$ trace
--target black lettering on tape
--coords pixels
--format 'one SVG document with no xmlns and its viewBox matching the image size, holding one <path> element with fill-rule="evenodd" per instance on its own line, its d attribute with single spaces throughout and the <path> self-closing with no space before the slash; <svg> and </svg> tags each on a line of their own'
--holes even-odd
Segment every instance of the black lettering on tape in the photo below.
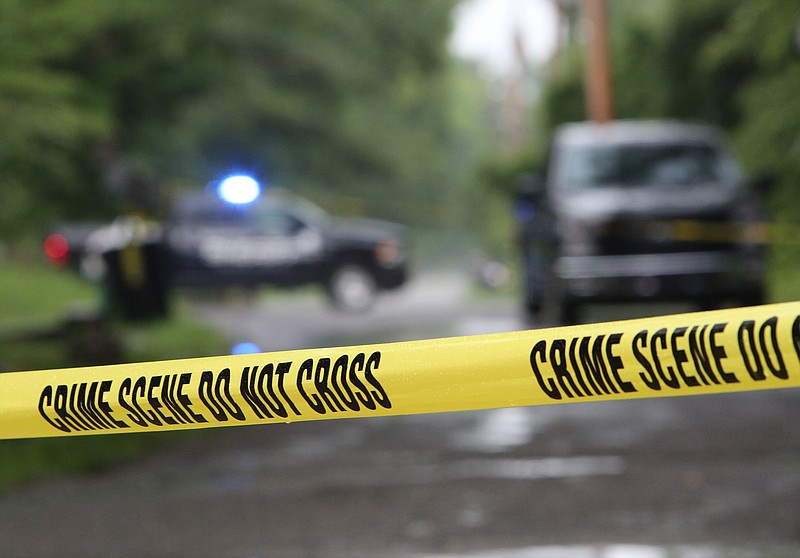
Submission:
<svg viewBox="0 0 800 558">
<path fill-rule="evenodd" d="M 765 379 L 764 368 L 756 345 L 755 320 L 744 320 L 739 328 L 737 337 L 740 353 L 745 367 L 752 379 L 757 381 Z"/>
<path fill-rule="evenodd" d="M 159 418 L 157 420 L 160 426 L 162 421 L 169 425 L 175 425 L 177 422 L 171 415 L 166 415 L 161 411 L 162 403 L 160 399 L 153 394 L 161 385 L 162 376 L 156 375 L 150 378 L 147 396 L 147 400 L 151 408 Z"/>
<path fill-rule="evenodd" d="M 727 358 L 727 354 L 723 345 L 718 343 L 716 337 L 719 334 L 723 333 L 727 325 L 726 321 L 722 323 L 717 323 L 712 326 L 709 337 L 712 355 L 714 359 L 718 373 L 724 382 L 729 383 L 738 383 L 739 381 L 735 374 L 731 372 L 727 372 L 722 365 L 722 359 Z"/>
<path fill-rule="evenodd" d="M 679 348 L 678 343 L 680 339 L 684 337 L 688 328 L 684 327 L 676 327 L 673 331 L 670 337 L 671 350 L 678 375 L 682 378 L 685 385 L 689 387 L 695 387 L 701 385 L 695 376 L 688 374 L 683 365 L 689 361 L 688 357 L 685 350 Z"/>
<path fill-rule="evenodd" d="M 574 397 L 569 388 L 576 392 L 578 396 L 583 395 L 577 389 L 573 382 L 567 366 L 566 343 L 565 339 L 556 339 L 551 342 L 550 353 L 550 363 L 556 379 L 563 393 L 568 397 Z"/>
<path fill-rule="evenodd" d="M 608 336 L 606 347 L 606 357 L 613 377 L 616 383 L 624 393 L 629 393 L 636 392 L 636 389 L 631 382 L 621 379 L 619 374 L 621 369 L 623 369 L 623 362 L 621 356 L 613 354 L 614 348 L 621 344 L 622 337 L 622 333 L 613 333 Z"/>
<path fill-rule="evenodd" d="M 663 385 L 675 389 L 738 383 L 738 367 L 743 367 L 752 380 L 759 382 L 769 378 L 788 379 L 795 363 L 786 361 L 778 330 L 781 318 L 774 316 L 744 320 L 738 326 L 735 349 L 725 346 L 729 339 L 733 348 L 733 333 L 726 335 L 728 323 L 662 327 L 655 331 L 642 329 L 630 339 L 631 362 L 622 347 L 628 345 L 627 332 L 602 333 L 536 341 L 528 358 L 539 389 L 552 400 L 589 397 L 612 398 L 616 395 L 637 392 L 641 381 L 649 390 L 660 391 Z M 248 407 L 258 419 L 289 418 L 290 414 L 300 415 L 298 393 L 312 411 L 321 415 L 392 407 L 392 403 L 378 376 L 381 363 L 381 351 L 375 351 L 368 356 L 364 352 L 308 358 L 296 369 L 291 361 L 244 367 L 238 379 L 227 367 L 218 372 L 207 370 L 200 374 L 196 395 L 217 422 L 246 421 Z M 186 391 L 194 385 L 192 372 L 123 377 L 119 384 L 108 380 L 46 385 L 39 394 L 37 409 L 40 416 L 50 427 L 65 433 L 136 427 L 166 427 L 207 422 L 206 414 L 195 412 L 198 404 Z M 796 357 L 800 360 L 800 315 L 795 315 L 790 328 L 792 345 Z M 286 375 L 294 373 L 297 391 L 287 390 Z M 231 381 L 238 381 L 240 390 L 231 392 Z M 728 352 L 738 348 L 741 362 Z M 638 375 L 637 382 L 628 381 Z"/>
<path fill-rule="evenodd" d="M 72 432 L 71 428 L 58 418 L 50 417 L 47 413 L 47 409 L 53 406 L 54 402 L 53 393 L 53 388 L 51 385 L 47 385 L 42 391 L 39 399 L 38 410 L 43 419 L 53 427 L 64 432 Z"/>
<path fill-rule="evenodd" d="M 345 410 L 333 391 L 330 386 L 331 358 L 324 357 L 319 359 L 316 365 L 314 377 L 314 384 L 317 394 L 324 402 L 329 410 L 333 412 L 337 412 Z"/>
<path fill-rule="evenodd" d="M 650 362 L 645 355 L 640 349 L 645 350 L 648 345 L 648 330 L 642 330 L 634 336 L 632 344 L 632 351 L 636 359 L 644 369 L 638 374 L 647 387 L 653 390 L 660 390 L 661 386 L 657 376 Z"/>
<path fill-rule="evenodd" d="M 277 402 L 268 396 L 264 390 L 264 382 L 271 384 L 274 371 L 274 365 L 270 363 L 261 367 L 260 373 L 258 366 L 249 367 L 245 367 L 242 372 L 240 382 L 240 392 L 246 402 L 259 419 L 268 418 L 274 418 L 274 413 L 280 416 L 288 416 L 285 411 L 285 407 L 281 402 Z"/>
<path fill-rule="evenodd" d="M 392 408 L 392 404 L 387 393 L 382 385 L 374 375 L 374 371 L 380 367 L 381 355 L 380 351 L 375 351 L 368 358 L 364 373 L 366 382 L 375 388 L 369 391 L 377 404 L 386 409 Z"/>
<path fill-rule="evenodd" d="M 689 388 L 720 383 L 718 376 L 728 383 L 738 382 L 735 374 L 726 372 L 722 365 L 722 359 L 726 358 L 725 348 L 717 342 L 716 335 L 724 331 L 726 324 L 714 324 L 709 330 L 708 325 L 688 327 L 677 327 L 670 332 L 667 328 L 661 328 L 652 334 L 647 330 L 641 330 L 633 337 L 631 348 L 634 357 L 643 368 L 638 375 L 648 388 L 657 391 L 661 390 L 662 383 L 674 389 L 680 389 L 682 384 Z"/>
<path fill-rule="evenodd" d="M 740 325 L 737 338 L 742 360 L 752 380 L 759 381 L 766 379 L 766 372 L 768 368 L 774 377 L 781 379 L 788 379 L 788 370 L 778 343 L 777 332 L 778 320 L 777 316 L 771 316 L 761 325 L 756 336 L 756 322 L 752 320 L 746 320 Z M 797 320 L 793 326 L 793 338 Z"/>
<path fill-rule="evenodd" d="M 212 371 L 205 371 L 201 374 L 198 394 L 202 402 L 211 413 L 215 420 L 222 422 L 227 421 L 228 417 L 222 406 L 218 401 L 214 394 L 214 375 Z"/>
<path fill-rule="evenodd" d="M 546 395 L 552 399 L 557 400 L 562 399 L 562 395 L 555 385 L 554 381 L 550 377 L 545 380 L 539 367 L 539 364 L 547 364 L 547 359 L 546 355 L 547 351 L 547 343 L 543 340 L 539 340 L 533 347 L 530 354 L 530 365 L 539 386 Z"/>
<path fill-rule="evenodd" d="M 212 371 L 207 370 L 200 375 L 200 387 L 199 391 L 200 399 L 217 421 L 226 422 L 230 416 L 240 421 L 246 420 L 242 410 L 233 398 L 231 394 L 231 368 L 223 368 L 216 376 Z"/>
<path fill-rule="evenodd" d="M 666 367 L 666 374 L 662 364 L 660 354 L 657 345 L 657 341 L 660 341 L 661 349 L 666 351 L 667 347 L 667 342 L 668 330 L 665 328 L 661 328 L 653 334 L 651 341 L 651 354 L 655 367 L 656 371 L 662 382 L 673 389 L 678 389 L 680 385 L 673 368 L 669 366 Z"/>
<path fill-rule="evenodd" d="M 533 347 L 529 357 L 531 368 L 539 386 L 548 397 L 558 400 L 565 396 L 570 398 L 577 397 L 609 395 L 622 391 L 626 393 L 637 391 L 633 383 L 622 379 L 620 373 L 624 368 L 623 359 L 614 352 L 623 339 L 623 333 L 614 333 L 609 335 L 599 335 L 593 339 L 589 336 L 571 338 L 568 349 L 566 339 L 555 339 L 550 342 L 549 351 L 546 340 L 539 340 Z M 553 376 L 545 378 L 542 366 L 548 363 Z"/>
<path fill-rule="evenodd" d="M 101 382 L 98 392 L 97 402 L 100 410 L 115 428 L 128 428 L 131 426 L 122 420 L 115 419 L 112 414 L 113 410 L 110 404 L 107 400 L 107 395 L 111 390 L 112 384 L 112 380 L 106 380 Z"/>
<path fill-rule="evenodd" d="M 78 384 L 72 384 L 71 388 L 68 388 L 69 399 L 68 408 L 71 417 L 80 424 L 83 430 L 92 430 L 98 427 L 89 422 L 79 411 L 79 405 L 76 401 L 76 394 L 79 390 Z M 84 397 L 85 395 L 85 384 L 83 384 L 84 388 Z"/>
<path fill-rule="evenodd" d="M 195 413 L 192 408 L 193 401 L 189 395 L 185 391 L 186 387 L 190 384 L 192 376 L 192 372 L 185 372 L 180 375 L 177 389 L 178 397 L 178 401 L 181 403 L 188 414 L 195 423 L 205 423 L 209 421 L 201 414 Z"/>
<path fill-rule="evenodd" d="M 352 360 L 346 355 L 341 355 L 332 363 L 332 358 L 324 357 L 315 361 L 309 358 L 300 365 L 296 379 L 298 391 L 312 410 L 319 414 L 349 410 L 360 411 L 362 406 L 374 411 L 378 405 L 388 409 L 392 405 L 388 395 L 374 373 L 380 365 L 380 352 L 376 351 L 367 358 L 364 353 L 357 354 Z M 363 373 L 363 379 L 359 376 Z"/>
<path fill-rule="evenodd" d="M 133 381 L 129 378 L 125 378 L 121 384 L 118 394 L 118 402 L 120 406 L 128 412 L 127 416 L 136 425 L 147 428 L 148 424 L 140 413 L 141 409 L 138 409 L 127 402 L 126 397 L 133 397 Z"/>
<path fill-rule="evenodd" d="M 87 398 L 87 396 L 93 400 L 96 395 L 97 386 L 96 381 L 89 385 L 89 392 L 87 395 L 87 382 L 77 384 L 73 384 L 70 393 L 70 410 L 75 417 L 85 426 L 90 430 L 94 430 L 108 428 L 108 426 L 94 409 L 94 405 Z"/>
<path fill-rule="evenodd" d="M 300 416 L 301 414 L 299 410 L 287 393 L 284 382 L 286 374 L 290 372 L 292 362 L 282 362 L 277 365 L 274 373 L 277 380 L 278 389 L 283 399 L 288 405 L 295 415 Z M 270 385 L 269 392 L 275 397 L 277 397 L 272 390 L 271 383 Z"/>
<path fill-rule="evenodd" d="M 777 334 L 778 320 L 777 316 L 772 316 L 765 321 L 760 328 L 759 333 L 760 346 L 763 354 L 766 365 L 775 377 L 781 379 L 788 379 L 788 372 L 778 342 Z"/>
<path fill-rule="evenodd" d="M 76 383 L 70 386 L 62 384 L 55 387 L 48 385 L 41 392 L 38 403 L 38 410 L 40 415 L 48 424 L 63 432 L 112 429 L 117 428 L 130 428 L 127 423 L 114 417 L 112 408 L 107 399 L 112 386 L 112 380 Z"/>
<path fill-rule="evenodd" d="M 262 366 L 260 370 L 258 366 L 245 367 L 241 376 L 240 391 L 245 401 L 251 408 L 258 418 L 274 418 L 274 415 L 285 419 L 289 416 L 287 406 L 297 415 L 301 414 L 287 394 L 284 384 L 284 377 L 291 370 L 292 361 L 279 363 L 276 367 L 272 362 Z"/>
<path fill-rule="evenodd" d="M 314 376 L 313 372 L 314 368 L 314 360 L 309 358 L 302 363 L 298 372 L 296 382 L 297 389 L 303 398 L 312 410 L 319 414 L 324 414 L 327 412 L 325 406 L 320 399 L 315 393 L 308 394 L 303 387 L 305 382 L 312 382 Z"/>
<path fill-rule="evenodd" d="M 715 384 L 719 384 L 719 380 L 714 373 L 708 353 L 705 333 L 708 326 L 704 325 L 698 331 L 698 326 L 693 326 L 689 334 L 689 352 L 692 358 L 695 370 L 703 383 L 708 386 L 710 381 Z"/>
<path fill-rule="evenodd" d="M 331 382 L 338 397 L 341 402 L 352 411 L 358 411 L 360 407 L 352 390 L 349 385 L 348 379 L 349 359 L 346 354 L 340 356 L 335 362 L 331 374 Z"/>
<path fill-rule="evenodd" d="M 230 416 L 237 420 L 242 421 L 246 420 L 244 413 L 233 398 L 230 390 L 231 380 L 230 368 L 225 368 L 218 373 L 214 384 L 214 393 L 217 400 Z"/>
<path fill-rule="evenodd" d="M 579 352 L 580 354 L 580 363 L 587 378 L 594 381 L 605 394 L 616 393 L 620 392 L 610 379 L 606 365 L 603 358 L 602 345 L 605 335 L 599 335 L 594 341 L 590 353 L 588 347 L 589 347 L 590 337 L 585 337 L 581 340 Z"/>
<path fill-rule="evenodd" d="M 139 402 L 140 400 L 147 402 L 147 379 L 144 375 L 138 378 L 134 384 L 132 392 L 132 402 L 141 415 L 150 425 L 157 426 L 161 426 L 162 424 L 157 415 L 152 409 L 145 410 Z"/>
<path fill-rule="evenodd" d="M 69 413 L 68 406 L 68 386 L 61 384 L 56 387 L 53 405 L 54 410 L 59 418 L 73 430 L 86 430 L 79 423 L 75 421 Z"/>
<path fill-rule="evenodd" d="M 797 316 L 793 322 L 791 329 L 792 341 L 795 352 L 800 361 L 800 316 Z"/>
<path fill-rule="evenodd" d="M 592 392 L 584 380 L 584 375 L 578 363 L 577 356 L 577 349 L 579 338 L 574 337 L 570 342 L 568 353 L 569 353 L 570 363 L 575 374 L 575 379 L 580 387 L 580 390 L 575 389 L 579 396 L 591 396 Z M 591 378 L 587 378 L 589 382 L 594 390 L 594 394 L 599 394 L 596 387 L 592 382 Z"/>
<path fill-rule="evenodd" d="M 356 388 L 355 394 L 360 404 L 371 410 L 376 410 L 376 404 L 370 393 L 365 385 L 358 376 L 364 371 L 366 356 L 363 352 L 357 354 L 351 361 L 349 371 L 349 383 Z"/>
<path fill-rule="evenodd" d="M 168 374 L 163 376 L 161 395 L 161 400 L 165 410 L 171 414 L 171 418 L 176 422 L 182 424 L 186 424 L 191 421 L 185 411 L 178 402 L 177 396 L 178 374 Z"/>
</svg>

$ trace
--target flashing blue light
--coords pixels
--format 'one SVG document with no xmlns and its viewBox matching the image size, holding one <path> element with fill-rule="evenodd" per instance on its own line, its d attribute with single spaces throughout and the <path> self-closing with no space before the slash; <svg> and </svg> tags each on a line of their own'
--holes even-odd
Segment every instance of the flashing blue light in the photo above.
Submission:
<svg viewBox="0 0 800 558">
<path fill-rule="evenodd" d="M 242 342 L 235 345 L 231 350 L 231 354 L 235 355 L 254 354 L 262 352 L 260 348 L 256 344 L 249 342 Z"/>
<path fill-rule="evenodd" d="M 245 175 L 232 175 L 222 180 L 219 184 L 217 191 L 220 198 L 226 202 L 231 204 L 242 205 L 251 203 L 259 197 L 261 189 L 260 184 L 252 177 Z"/>
</svg>

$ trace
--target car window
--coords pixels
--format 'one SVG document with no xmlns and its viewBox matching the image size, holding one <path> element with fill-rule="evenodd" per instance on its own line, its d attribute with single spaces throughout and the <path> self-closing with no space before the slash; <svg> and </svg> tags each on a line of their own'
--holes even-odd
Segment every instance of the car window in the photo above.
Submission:
<svg viewBox="0 0 800 558">
<path fill-rule="evenodd" d="M 600 187 L 684 186 L 699 185 L 714 182 L 735 182 L 737 178 L 735 163 L 723 152 L 714 146 L 703 143 L 659 143 L 657 144 L 579 145 L 564 147 L 559 166 L 560 186 L 571 189 L 582 189 Z"/>
<path fill-rule="evenodd" d="M 219 205 L 195 207 L 178 212 L 175 216 L 175 222 L 184 225 L 200 225 L 218 228 L 227 228 L 246 229 L 263 234 L 276 235 L 288 235 L 296 232 L 303 227 L 301 220 L 279 208 L 255 204 L 251 206 L 241 206 Z"/>
<path fill-rule="evenodd" d="M 278 209 L 256 207 L 246 213 L 245 221 L 246 225 L 258 231 L 259 233 L 271 235 L 287 235 L 295 233 L 302 227 L 302 223 L 294 217 Z"/>
</svg>

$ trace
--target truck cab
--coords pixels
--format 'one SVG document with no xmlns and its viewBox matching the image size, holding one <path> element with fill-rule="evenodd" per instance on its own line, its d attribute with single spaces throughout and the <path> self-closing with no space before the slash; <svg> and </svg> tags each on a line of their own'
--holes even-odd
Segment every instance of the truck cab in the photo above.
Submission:
<svg viewBox="0 0 800 558">
<path fill-rule="evenodd" d="M 619 121 L 605 124 L 577 123 L 561 126 L 554 135 L 544 175 L 532 178 L 517 202 L 525 282 L 525 307 L 534 318 L 547 313 L 558 323 L 577 322 L 581 307 L 589 303 L 648 301 L 688 301 L 705 310 L 729 301 L 742 305 L 758 304 L 764 300 L 764 220 L 755 192 L 747 187 L 738 164 L 721 131 L 710 125 L 667 121 Z"/>
</svg>

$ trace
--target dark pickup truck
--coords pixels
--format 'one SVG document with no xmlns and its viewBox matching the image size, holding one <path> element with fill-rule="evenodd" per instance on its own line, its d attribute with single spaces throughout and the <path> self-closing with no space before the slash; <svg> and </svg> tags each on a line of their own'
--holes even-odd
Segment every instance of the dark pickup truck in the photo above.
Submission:
<svg viewBox="0 0 800 558">
<path fill-rule="evenodd" d="M 126 262 L 124 247 L 134 243 L 162 247 L 160 260 L 169 286 L 198 288 L 253 287 L 268 285 L 286 287 L 314 284 L 323 286 L 333 306 L 346 311 L 364 311 L 372 305 L 380 291 L 398 288 L 406 282 L 408 274 L 408 248 L 403 227 L 393 223 L 371 220 L 335 218 L 308 201 L 283 191 L 269 190 L 249 203 L 229 203 L 207 192 L 184 196 L 175 203 L 170 221 L 165 224 L 144 223 L 133 219 L 122 219 L 110 225 L 90 230 L 66 227 L 49 238 L 50 244 L 61 248 L 49 251 L 62 263 L 69 257 L 87 275 L 99 277 L 108 273 L 108 255 L 119 251 L 122 264 Z"/>
<path fill-rule="evenodd" d="M 584 123 L 567 124 L 555 131 L 545 175 L 529 177 L 514 208 L 519 226 L 523 260 L 525 307 L 533 317 L 564 323 L 577 322 L 580 308 L 588 303 L 663 300 L 689 301 L 706 310 L 727 301 L 747 306 L 764 301 L 764 222 L 755 191 L 745 185 L 740 169 L 721 132 L 712 126 L 668 121 L 619 121 L 606 124 Z"/>
</svg>

